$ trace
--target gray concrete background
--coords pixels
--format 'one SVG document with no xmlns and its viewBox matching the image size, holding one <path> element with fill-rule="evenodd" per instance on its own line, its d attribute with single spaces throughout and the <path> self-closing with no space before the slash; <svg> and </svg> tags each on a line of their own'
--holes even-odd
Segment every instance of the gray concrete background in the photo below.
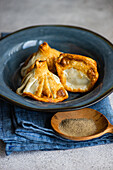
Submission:
<svg viewBox="0 0 113 170">
<path fill-rule="evenodd" d="M 113 0 L 44 0 L 40 0 L 42 1 L 36 0 L 0 0 L 0 32 L 12 32 L 22 28 L 27 27 L 32 25 L 53 24 L 61 24 L 78 26 L 82 27 L 87 28 L 100 34 L 106 38 L 113 43 Z M 113 144 L 97 146 L 90 147 L 70 150 L 60 151 L 39 151 L 15 153 L 9 156 L 5 156 L 4 148 L 5 148 L 4 144 L 0 140 L 0 170 L 37 170 L 65 170 L 113 170 Z M 110 94 L 110 100 L 113 108 L 113 94 Z"/>
</svg>

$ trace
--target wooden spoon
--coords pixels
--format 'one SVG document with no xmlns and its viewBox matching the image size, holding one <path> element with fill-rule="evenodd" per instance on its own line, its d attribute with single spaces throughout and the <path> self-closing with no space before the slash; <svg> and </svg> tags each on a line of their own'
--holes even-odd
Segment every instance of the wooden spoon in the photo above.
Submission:
<svg viewBox="0 0 113 170">
<path fill-rule="evenodd" d="M 84 109 L 74 111 L 64 112 L 58 112 L 53 116 L 51 120 L 51 124 L 53 128 L 57 133 L 63 137 L 71 140 L 75 140 L 79 141 L 88 140 L 99 137 L 107 133 L 113 133 L 113 125 L 111 124 L 110 123 L 105 116 L 101 113 L 93 109 L 88 108 L 84 108 Z M 73 136 L 67 135 L 63 133 L 62 132 L 59 127 L 60 124 L 63 120 L 68 119 L 80 119 L 82 118 L 89 119 L 94 121 L 96 128 L 95 132 L 94 133 L 94 134 L 87 136 L 83 136 L 79 137 L 77 136 Z"/>
</svg>

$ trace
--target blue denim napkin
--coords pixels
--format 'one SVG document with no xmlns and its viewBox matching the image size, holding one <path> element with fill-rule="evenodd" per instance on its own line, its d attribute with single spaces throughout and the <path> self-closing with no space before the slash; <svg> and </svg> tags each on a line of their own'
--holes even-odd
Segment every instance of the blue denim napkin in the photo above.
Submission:
<svg viewBox="0 0 113 170">
<path fill-rule="evenodd" d="M 0 100 L 0 139 L 4 141 L 6 144 L 6 148 L 5 150 L 7 155 L 11 154 L 14 151 L 21 151 L 42 150 L 46 150 L 70 149 L 89 146 L 111 143 L 113 142 L 113 134 L 106 134 L 98 138 L 92 140 L 84 141 L 72 141 L 61 137 L 55 133 L 50 124 L 51 118 L 54 114 L 54 113 L 39 112 L 27 110 L 6 102 L 7 101 Z M 113 124 L 113 111 L 110 104 L 109 99 L 108 97 L 94 105 L 89 107 L 99 111 L 105 115 L 112 124 Z"/>
<path fill-rule="evenodd" d="M 47 150 L 70 149 L 74 148 L 90 146 L 104 144 L 113 142 L 113 134 L 107 134 L 95 139 L 86 141 L 72 141 L 61 137 L 55 133 L 50 124 L 51 117 L 52 117 L 54 113 L 38 112 L 27 110 L 11 104 L 1 100 L 0 103 L 0 139 L 4 141 L 6 144 L 6 155 L 10 154 L 14 151 L 20 151 L 41 150 Z M 113 112 L 108 97 L 98 103 L 90 107 L 99 111 L 102 113 L 109 119 L 110 123 L 113 123 Z"/>
</svg>

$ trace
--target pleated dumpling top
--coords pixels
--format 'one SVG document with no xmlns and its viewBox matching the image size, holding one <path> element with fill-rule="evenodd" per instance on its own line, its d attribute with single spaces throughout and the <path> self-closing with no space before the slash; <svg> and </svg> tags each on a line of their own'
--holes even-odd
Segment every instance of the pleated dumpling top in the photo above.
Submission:
<svg viewBox="0 0 113 170">
<path fill-rule="evenodd" d="M 47 42 L 43 42 L 45 43 L 42 43 L 39 47 L 37 52 L 32 54 L 25 62 L 21 70 L 21 76 L 23 77 L 34 68 L 35 62 L 37 60 L 41 61 L 45 61 L 46 59 L 48 67 L 48 68 L 51 72 L 55 73 L 56 71 L 55 62 L 57 58 L 58 58 L 61 53 L 62 52 L 58 51 L 57 50 L 50 47 Z"/>
<path fill-rule="evenodd" d="M 63 101 L 63 100 L 68 98 L 68 94 L 66 90 L 64 88 L 60 81 L 59 77 L 54 74 L 48 70 L 47 62 L 45 61 L 36 61 L 33 69 L 27 74 L 26 75 L 23 79 L 22 84 L 17 90 L 17 94 L 25 96 L 28 96 L 37 100 L 47 102 L 56 102 Z"/>
<path fill-rule="evenodd" d="M 66 54 L 61 54 L 56 63 L 56 66 L 57 72 L 61 82 L 66 90 L 72 92 L 86 92 L 92 89 L 97 81 L 97 80 L 99 76 L 97 69 L 97 65 L 96 61 L 88 57 L 83 56 L 74 54 L 68 54 L 64 53 Z"/>
</svg>

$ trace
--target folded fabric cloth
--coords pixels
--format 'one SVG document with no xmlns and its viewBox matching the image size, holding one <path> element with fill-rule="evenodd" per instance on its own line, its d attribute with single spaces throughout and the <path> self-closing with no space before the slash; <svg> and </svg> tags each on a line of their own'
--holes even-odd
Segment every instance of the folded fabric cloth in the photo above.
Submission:
<svg viewBox="0 0 113 170">
<path fill-rule="evenodd" d="M 47 150 L 70 149 L 74 148 L 90 146 L 104 144 L 113 142 L 113 134 L 106 134 L 98 138 L 92 140 L 84 141 L 72 141 L 61 137 L 55 133 L 51 126 L 50 122 L 51 118 L 54 114 L 55 113 L 38 112 L 27 110 L 13 105 L 1 100 L 0 103 L 0 139 L 4 141 L 6 144 L 6 155 L 10 154 L 14 151 L 20 151 L 41 150 Z M 98 103 L 90 107 L 99 111 L 105 115 L 112 124 L 113 122 L 113 112 L 108 97 Z"/>
<path fill-rule="evenodd" d="M 54 113 L 39 112 L 27 110 L 14 105 L 2 100 L 0 100 L 0 139 L 4 141 L 6 144 L 6 155 L 10 154 L 14 151 L 21 151 L 42 150 L 47 150 L 70 149 L 89 146 L 98 145 L 102 144 L 113 143 L 113 134 L 106 134 L 98 138 L 92 140 L 84 141 L 73 141 L 63 138 L 57 134 L 55 133 L 50 124 L 51 118 L 54 114 Z M 91 108 L 101 112 L 102 113 L 107 117 L 109 121 L 113 124 L 113 112 L 110 103 L 110 102 L 108 97 L 94 105 L 89 108 Z M 4 35 L 6 34 L 1 34 Z"/>
</svg>

